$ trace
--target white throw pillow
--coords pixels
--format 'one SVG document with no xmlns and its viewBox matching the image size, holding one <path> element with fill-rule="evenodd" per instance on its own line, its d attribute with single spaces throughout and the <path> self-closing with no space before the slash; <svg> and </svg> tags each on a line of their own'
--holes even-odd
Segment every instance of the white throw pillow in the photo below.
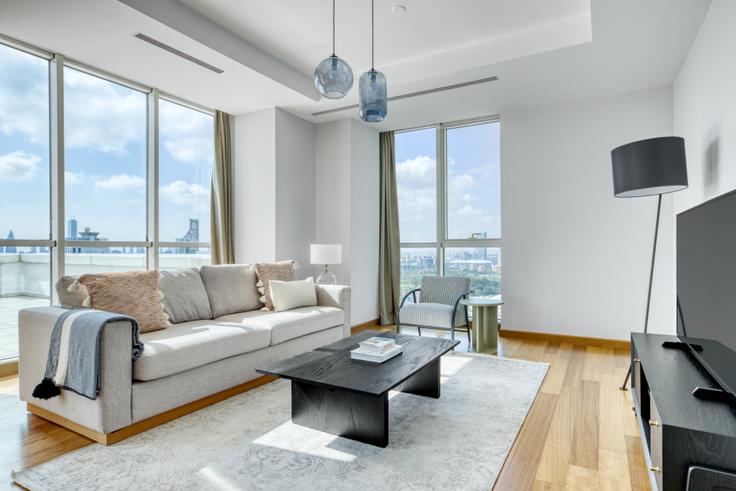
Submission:
<svg viewBox="0 0 736 491">
<path fill-rule="evenodd" d="M 304 280 L 288 281 L 270 280 L 269 284 L 271 297 L 273 305 L 275 311 L 283 311 L 306 306 L 313 306 L 317 305 L 316 293 L 312 276 Z"/>
</svg>

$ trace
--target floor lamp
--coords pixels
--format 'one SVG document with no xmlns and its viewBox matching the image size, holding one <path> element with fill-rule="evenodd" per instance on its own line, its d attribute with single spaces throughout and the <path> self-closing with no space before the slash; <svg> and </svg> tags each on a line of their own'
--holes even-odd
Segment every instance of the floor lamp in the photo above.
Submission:
<svg viewBox="0 0 736 491">
<path fill-rule="evenodd" d="M 653 277 L 661 209 L 662 195 L 682 190 L 688 187 L 684 139 L 680 137 L 660 137 L 633 142 L 616 148 L 611 152 L 614 190 L 614 196 L 623 198 L 651 196 L 658 195 L 658 201 L 651 260 L 644 326 L 644 333 L 647 333 L 651 298 Z M 631 366 L 620 389 L 625 391 L 632 370 Z"/>
</svg>

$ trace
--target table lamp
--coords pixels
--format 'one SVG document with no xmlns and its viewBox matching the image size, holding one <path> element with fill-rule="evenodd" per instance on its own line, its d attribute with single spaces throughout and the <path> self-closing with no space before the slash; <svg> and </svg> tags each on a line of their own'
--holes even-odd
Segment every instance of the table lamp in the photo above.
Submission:
<svg viewBox="0 0 736 491">
<path fill-rule="evenodd" d="M 317 264 L 324 265 L 324 269 L 319 275 L 316 281 L 317 284 L 337 284 L 337 279 L 334 273 L 328 270 L 328 265 L 341 263 L 341 244 L 310 244 L 310 260 L 311 264 Z"/>
</svg>

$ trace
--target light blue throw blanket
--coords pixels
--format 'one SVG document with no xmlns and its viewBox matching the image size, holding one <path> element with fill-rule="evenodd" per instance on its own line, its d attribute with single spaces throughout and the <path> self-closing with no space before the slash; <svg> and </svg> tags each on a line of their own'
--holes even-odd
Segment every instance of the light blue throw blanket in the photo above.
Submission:
<svg viewBox="0 0 736 491">
<path fill-rule="evenodd" d="M 134 318 L 125 315 L 89 309 L 73 309 L 63 313 L 56 321 L 52 332 L 44 379 L 33 391 L 33 397 L 47 399 L 59 395 L 62 388 L 94 400 L 99 394 L 101 386 L 101 367 L 100 356 L 102 331 L 110 323 L 121 321 L 130 321 L 132 326 L 131 340 L 132 344 L 132 359 L 136 360 L 141 356 L 144 346 L 139 337 L 139 327 Z"/>
</svg>

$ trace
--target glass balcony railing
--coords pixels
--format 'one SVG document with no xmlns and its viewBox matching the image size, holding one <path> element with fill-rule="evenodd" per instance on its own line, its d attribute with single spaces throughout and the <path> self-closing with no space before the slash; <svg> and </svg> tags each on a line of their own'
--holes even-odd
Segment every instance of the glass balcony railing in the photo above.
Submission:
<svg viewBox="0 0 736 491">
<path fill-rule="evenodd" d="M 49 305 L 51 293 L 50 269 L 50 252 L 31 252 L 24 250 L 17 253 L 0 252 L 0 360 L 18 358 L 18 312 L 22 309 Z M 66 253 L 65 275 L 77 275 L 88 273 L 139 270 L 146 268 L 146 257 L 144 253 L 130 253 L 101 254 L 87 253 Z M 205 264 L 210 264 L 210 254 L 190 254 L 160 253 L 160 261 L 161 269 L 175 269 L 199 266 Z"/>
</svg>

